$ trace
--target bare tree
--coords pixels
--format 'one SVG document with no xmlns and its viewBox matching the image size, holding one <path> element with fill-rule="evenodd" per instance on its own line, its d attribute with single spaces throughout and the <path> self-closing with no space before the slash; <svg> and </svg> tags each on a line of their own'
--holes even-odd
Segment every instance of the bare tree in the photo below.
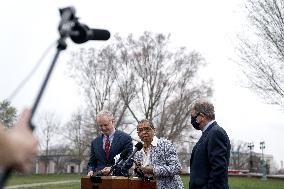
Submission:
<svg viewBox="0 0 284 189">
<path fill-rule="evenodd" d="M 249 156 L 249 150 L 247 146 L 247 143 L 242 141 L 235 141 L 231 140 L 231 149 L 230 164 L 230 168 L 235 169 L 247 169 L 248 167 L 248 162 L 250 157 Z"/>
<path fill-rule="evenodd" d="M 145 32 L 137 41 L 131 35 L 125 40 L 117 36 L 118 46 L 121 52 L 121 56 L 124 57 L 123 62 L 131 63 L 129 67 L 134 78 L 130 80 L 135 82 L 137 87 L 132 87 L 133 91 L 132 95 L 133 99 L 132 103 L 125 103 L 129 106 L 135 105 L 135 114 L 134 118 L 140 117 L 152 120 L 157 126 L 157 137 L 165 137 L 175 142 L 181 139 L 182 132 L 190 131 L 189 123 L 191 102 L 199 97 L 207 97 L 213 94 L 208 84 L 196 82 L 195 86 L 193 79 L 196 75 L 198 69 L 206 63 L 198 52 L 186 52 L 186 48 L 182 47 L 177 50 L 170 50 L 169 45 L 170 35 L 166 36 L 162 34 L 153 34 L 149 32 Z"/>
<path fill-rule="evenodd" d="M 109 46 L 103 49 L 96 52 L 93 48 L 87 49 L 89 50 L 82 49 L 78 52 L 72 54 L 71 58 L 70 63 L 71 68 L 75 70 L 72 76 L 77 79 L 78 82 L 84 91 L 86 98 L 87 103 L 90 117 L 95 124 L 95 116 L 99 111 L 103 109 L 107 109 L 113 112 L 114 116 L 118 118 L 117 126 L 121 125 L 120 124 L 121 116 L 122 118 L 125 111 L 125 109 L 120 108 L 125 106 L 123 100 L 127 98 L 127 97 L 122 98 L 116 85 L 116 77 L 117 75 L 113 66 L 116 62 L 115 47 Z"/>
<path fill-rule="evenodd" d="M 240 37 L 240 44 L 238 48 L 239 56 L 242 60 L 240 64 L 244 74 L 247 78 L 247 83 L 249 87 L 261 97 L 263 98 L 266 103 L 278 105 L 284 110 L 284 37 L 284 2 L 281 0 L 264 0 L 260 1 L 256 0 L 248 0 L 246 4 L 246 10 L 254 35 Z"/>
<path fill-rule="evenodd" d="M 203 97 L 208 97 L 212 95 L 212 91 L 210 84 L 196 79 L 196 73 L 201 66 L 205 66 L 206 63 L 200 54 L 196 52 L 187 52 L 186 48 L 182 47 L 176 50 L 169 46 L 170 39 L 170 35 L 156 34 L 146 32 L 136 40 L 131 34 L 127 38 L 123 38 L 118 35 L 115 36 L 113 43 L 101 49 L 93 50 L 95 49 L 83 50 L 73 54 L 70 62 L 71 68 L 75 68 L 76 72 L 73 76 L 78 80 L 86 95 L 88 103 L 92 109 L 93 114 L 104 108 L 111 109 L 115 116 L 119 127 L 124 125 L 123 129 L 128 129 L 132 124 L 136 124 L 139 119 L 146 118 L 152 120 L 157 127 L 157 136 L 168 138 L 176 142 L 182 142 L 182 135 L 188 135 L 189 129 L 190 108 L 192 103 L 196 98 Z M 80 61 L 80 65 L 76 62 Z"/>
<path fill-rule="evenodd" d="M 81 162 L 86 159 L 85 158 L 88 154 L 90 145 L 90 141 L 91 141 L 94 135 L 92 135 L 98 131 L 96 130 L 95 132 L 89 124 L 84 121 L 89 119 L 84 118 L 85 115 L 84 115 L 83 111 L 78 110 L 77 112 L 72 115 L 70 120 L 66 123 L 62 130 L 64 138 L 68 141 L 70 151 L 71 155 L 75 157 L 80 162 L 78 166 L 79 166 L 79 170 L 81 170 Z"/>
<path fill-rule="evenodd" d="M 40 147 L 43 152 L 41 155 L 42 155 L 46 158 L 44 159 L 45 163 L 45 170 L 47 174 L 49 172 L 48 168 L 49 156 L 51 155 L 50 153 L 50 149 L 51 149 L 53 145 L 55 145 L 59 142 L 57 137 L 56 135 L 60 125 L 60 121 L 59 119 L 54 112 L 44 112 L 37 118 L 36 123 L 37 124 L 41 126 L 39 127 L 37 127 L 37 132 L 39 136 L 40 142 Z"/>
</svg>

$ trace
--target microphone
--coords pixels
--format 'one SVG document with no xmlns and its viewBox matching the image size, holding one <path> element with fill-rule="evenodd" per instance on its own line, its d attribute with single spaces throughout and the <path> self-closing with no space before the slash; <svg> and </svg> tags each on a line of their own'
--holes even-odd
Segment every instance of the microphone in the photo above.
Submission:
<svg viewBox="0 0 284 189">
<path fill-rule="evenodd" d="M 108 30 L 100 29 L 90 29 L 88 30 L 87 31 L 87 39 L 90 40 L 108 40 L 110 37 L 110 32 Z"/>
<path fill-rule="evenodd" d="M 110 175 L 114 170 L 114 168 L 115 170 L 122 161 L 123 160 L 127 159 L 128 153 L 129 153 L 128 149 L 125 149 L 121 152 L 120 157 L 116 163 L 112 166 L 111 165 L 111 169 L 109 173 L 107 174 Z"/>
<path fill-rule="evenodd" d="M 79 44 L 83 43 L 90 40 L 108 40 L 110 37 L 110 32 L 106 30 L 100 29 L 90 29 L 87 25 L 81 24 L 78 22 L 76 22 L 72 29 L 70 33 L 70 37 L 73 42 Z"/>
<path fill-rule="evenodd" d="M 82 24 L 77 20 L 79 19 L 75 14 L 75 8 L 73 7 L 68 7 L 60 9 L 61 20 L 58 28 L 61 35 L 64 36 L 70 36 L 71 40 L 75 43 L 80 44 L 90 40 L 108 40 L 110 37 L 110 32 L 106 30 L 100 29 L 90 29 L 87 25 L 83 24 Z"/>
<path fill-rule="evenodd" d="M 141 162 L 139 162 L 135 161 L 134 164 L 135 162 L 135 166 L 134 171 L 138 177 L 144 179 L 145 177 L 145 176 L 142 170 L 141 169 Z"/>
<path fill-rule="evenodd" d="M 123 164 L 121 168 L 123 168 L 130 160 L 135 154 L 136 152 L 141 150 L 143 148 L 143 144 L 140 142 L 138 142 L 135 146 L 135 148 L 133 152 L 132 153 Z"/>
<path fill-rule="evenodd" d="M 121 161 L 126 159 L 129 152 L 128 149 L 124 149 L 120 154 L 120 157 L 116 163 L 112 166 L 111 165 L 111 169 L 109 173 L 107 174 L 109 175 L 114 171 L 121 162 Z M 103 174 L 102 170 L 100 170 L 95 172 L 94 172 L 93 176 L 90 177 L 93 177 L 104 175 Z"/>
</svg>

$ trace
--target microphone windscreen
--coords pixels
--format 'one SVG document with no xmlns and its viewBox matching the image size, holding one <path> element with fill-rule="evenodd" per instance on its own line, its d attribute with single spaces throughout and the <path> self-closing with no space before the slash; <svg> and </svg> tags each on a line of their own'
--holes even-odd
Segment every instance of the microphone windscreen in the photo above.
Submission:
<svg viewBox="0 0 284 189">
<path fill-rule="evenodd" d="M 128 149 L 125 149 L 121 152 L 120 157 L 121 159 L 125 160 L 127 157 L 129 152 Z"/>
<path fill-rule="evenodd" d="M 135 146 L 139 152 L 143 147 L 143 146 L 142 142 L 138 142 Z"/>
<path fill-rule="evenodd" d="M 77 24 L 72 28 L 72 32 L 70 33 L 70 37 L 73 42 L 79 44 L 83 43 L 87 41 L 88 41 L 88 30 L 89 30 L 88 26 L 81 24 Z"/>
<path fill-rule="evenodd" d="M 87 34 L 88 40 L 108 40 L 110 37 L 110 32 L 106 30 L 100 29 L 89 29 L 88 31 L 87 29 Z"/>
</svg>

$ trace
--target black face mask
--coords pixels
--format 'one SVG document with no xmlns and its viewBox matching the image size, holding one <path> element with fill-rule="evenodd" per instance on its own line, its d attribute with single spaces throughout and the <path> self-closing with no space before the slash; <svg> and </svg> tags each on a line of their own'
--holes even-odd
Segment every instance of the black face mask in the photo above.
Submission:
<svg viewBox="0 0 284 189">
<path fill-rule="evenodd" d="M 191 123 L 193 127 L 197 130 L 201 130 L 199 126 L 200 124 L 201 123 L 197 123 L 196 118 L 197 120 L 198 113 L 197 116 L 193 116 L 195 117 L 191 116 Z"/>
</svg>

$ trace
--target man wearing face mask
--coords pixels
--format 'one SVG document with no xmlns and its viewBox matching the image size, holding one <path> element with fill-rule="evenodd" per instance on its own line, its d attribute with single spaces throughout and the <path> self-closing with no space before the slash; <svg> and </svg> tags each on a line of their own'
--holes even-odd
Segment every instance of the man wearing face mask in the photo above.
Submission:
<svg viewBox="0 0 284 189">
<path fill-rule="evenodd" d="M 228 169 L 230 154 L 230 142 L 228 136 L 226 132 L 223 128 L 219 126 L 215 120 L 215 115 L 214 108 L 213 104 L 208 101 L 204 100 L 198 100 L 193 106 L 191 113 L 191 123 L 194 128 L 202 131 L 202 135 L 199 140 L 194 147 L 192 151 L 190 162 L 190 189 L 228 189 Z"/>
</svg>

